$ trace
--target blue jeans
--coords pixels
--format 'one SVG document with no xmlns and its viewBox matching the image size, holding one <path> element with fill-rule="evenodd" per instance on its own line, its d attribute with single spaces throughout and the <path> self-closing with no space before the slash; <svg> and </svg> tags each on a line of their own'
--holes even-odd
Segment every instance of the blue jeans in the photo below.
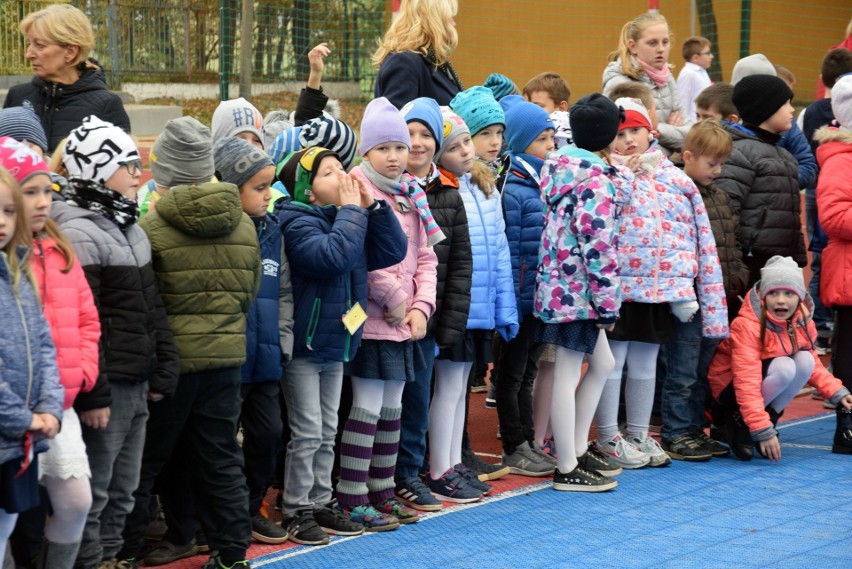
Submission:
<svg viewBox="0 0 852 569">
<path fill-rule="evenodd" d="M 690 323 L 676 322 L 676 341 L 665 346 L 666 372 L 661 394 L 661 411 L 662 425 L 660 435 L 664 441 L 671 442 L 688 433 L 702 430 L 704 425 L 705 397 L 708 389 L 707 371 L 718 344 L 718 340 L 702 338 L 702 313 L 698 312 Z"/>
<path fill-rule="evenodd" d="M 300 510 L 323 506 L 332 500 L 332 470 L 334 463 L 334 447 L 338 421 L 338 411 L 341 395 L 343 372 L 343 363 L 311 358 L 294 358 L 286 367 L 281 383 L 282 390 L 287 407 L 288 421 L 292 434 L 288 444 L 284 474 L 283 514 L 290 517 Z"/>
<path fill-rule="evenodd" d="M 102 561 L 116 558 L 123 545 L 122 533 L 127 516 L 132 512 L 134 505 L 133 493 L 138 487 L 148 414 L 148 382 L 133 384 L 116 381 L 111 383 L 112 400 L 108 425 L 105 429 L 93 429 L 83 424 L 82 428 L 91 470 L 92 506 L 87 519 L 75 567 L 83 569 L 96 569 Z"/>
<path fill-rule="evenodd" d="M 403 392 L 400 440 L 395 477 L 396 481 L 400 483 L 403 479 L 418 476 L 424 463 L 426 448 L 426 433 L 428 428 L 429 410 L 433 368 L 435 357 L 435 348 L 436 342 L 434 337 L 427 336 L 417 342 L 421 350 L 426 364 L 425 368 L 416 374 L 414 381 L 406 383 Z"/>
</svg>

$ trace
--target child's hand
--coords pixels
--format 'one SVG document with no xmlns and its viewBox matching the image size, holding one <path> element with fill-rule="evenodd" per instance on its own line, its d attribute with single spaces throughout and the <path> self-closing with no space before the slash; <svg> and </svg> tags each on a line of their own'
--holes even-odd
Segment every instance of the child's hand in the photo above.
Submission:
<svg viewBox="0 0 852 569">
<path fill-rule="evenodd" d="M 415 341 L 422 339 L 425 335 L 426 331 L 427 317 L 421 310 L 415 308 L 408 313 L 402 323 L 409 326 L 411 333 L 411 339 Z"/>
<path fill-rule="evenodd" d="M 397 326 L 401 324 L 406 317 L 406 302 L 404 301 L 389 310 L 386 306 L 384 317 L 387 323 L 388 323 L 392 326 Z"/>
<path fill-rule="evenodd" d="M 323 58 L 330 55 L 331 52 L 326 43 L 321 43 L 315 47 L 308 53 L 308 57 L 310 66 L 310 71 L 307 86 L 313 89 L 320 89 L 321 79 L 324 68 L 324 63 Z"/>
<path fill-rule="evenodd" d="M 679 111 L 673 111 L 669 116 L 667 123 L 673 126 L 683 126 L 683 118 Z"/>
<path fill-rule="evenodd" d="M 40 414 L 42 424 L 41 433 L 47 438 L 52 439 L 58 434 L 60 425 L 58 420 L 53 415 L 45 413 Z"/>
<path fill-rule="evenodd" d="M 852 410 L 852 395 L 847 394 L 842 398 L 840 399 L 839 404 L 843 406 L 846 410 Z"/>
<path fill-rule="evenodd" d="M 639 169 L 641 161 L 641 154 L 635 154 L 630 156 L 625 165 L 629 170 L 636 173 Z"/>
<path fill-rule="evenodd" d="M 347 205 L 357 206 L 361 205 L 362 198 L 353 178 L 341 170 L 337 175 L 339 183 L 340 203 L 340 207 Z"/>
<path fill-rule="evenodd" d="M 43 419 L 41 414 L 33 413 L 32 417 L 31 424 L 28 430 L 35 432 L 41 432 L 44 427 Z"/>
<path fill-rule="evenodd" d="M 110 414 L 110 407 L 105 407 L 81 412 L 80 417 L 81 422 L 91 428 L 96 429 L 105 429 L 108 425 Z"/>
<path fill-rule="evenodd" d="M 758 447 L 761 454 L 773 462 L 778 462 L 781 457 L 781 448 L 777 436 L 773 436 L 772 438 L 758 442 Z"/>
<path fill-rule="evenodd" d="M 359 192 L 361 200 L 360 204 L 362 208 L 366 209 L 372 206 L 375 201 L 372 193 L 366 186 L 361 179 L 353 176 L 354 180 Z"/>
</svg>

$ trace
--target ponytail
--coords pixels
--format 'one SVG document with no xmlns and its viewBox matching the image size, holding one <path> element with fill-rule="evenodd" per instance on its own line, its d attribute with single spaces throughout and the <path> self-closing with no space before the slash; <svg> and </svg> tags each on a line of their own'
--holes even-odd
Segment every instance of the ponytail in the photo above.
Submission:
<svg viewBox="0 0 852 569">
<path fill-rule="evenodd" d="M 636 81 L 640 80 L 641 67 L 635 67 L 633 63 L 633 57 L 630 52 L 628 47 L 629 41 L 637 42 L 640 38 L 645 29 L 653 25 L 660 24 L 667 24 L 666 18 L 658 12 L 647 12 L 640 15 L 624 24 L 619 35 L 619 40 L 617 48 L 608 55 L 608 62 L 620 60 L 621 72 L 628 77 Z"/>
</svg>

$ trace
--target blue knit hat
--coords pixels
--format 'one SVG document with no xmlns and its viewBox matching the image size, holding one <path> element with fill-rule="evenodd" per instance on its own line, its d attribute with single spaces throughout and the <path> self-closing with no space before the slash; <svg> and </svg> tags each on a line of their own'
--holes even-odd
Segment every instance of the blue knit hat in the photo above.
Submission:
<svg viewBox="0 0 852 569">
<path fill-rule="evenodd" d="M 499 101 L 504 97 L 508 95 L 520 95 L 521 92 L 511 79 L 506 76 L 499 73 L 492 73 L 486 80 L 483 85 L 491 90 L 496 100 Z"/>
<path fill-rule="evenodd" d="M 469 128 L 472 136 L 489 126 L 496 124 L 505 124 L 505 118 L 503 110 L 490 89 L 482 86 L 475 86 L 458 93 L 450 102 L 450 107 L 462 118 Z"/>
<path fill-rule="evenodd" d="M 347 123 L 327 115 L 321 115 L 305 122 L 301 126 L 283 130 L 274 140 L 270 146 L 270 156 L 277 165 L 284 161 L 293 152 L 316 146 L 320 146 L 336 153 L 344 168 L 348 170 L 354 160 L 357 147 L 357 140 L 355 132 Z"/>
<path fill-rule="evenodd" d="M 440 107 L 434 99 L 426 97 L 421 97 L 413 100 L 402 107 L 400 111 L 405 118 L 406 124 L 413 121 L 417 121 L 425 125 L 432 135 L 436 142 L 436 152 L 439 151 L 443 143 L 443 119 Z"/>
<path fill-rule="evenodd" d="M 299 141 L 299 136 L 301 132 L 301 126 L 282 130 L 276 137 L 271 144 L 269 153 L 272 160 L 277 164 L 281 162 L 292 153 L 302 149 L 301 145 Z"/>
<path fill-rule="evenodd" d="M 549 129 L 555 130 L 555 126 L 546 111 L 537 105 L 526 101 L 520 95 L 508 95 L 500 100 L 500 104 L 504 111 L 506 128 L 504 136 L 510 151 L 514 154 L 524 153 L 527 147 L 543 132 Z"/>
<path fill-rule="evenodd" d="M 39 147 L 43 152 L 47 152 L 47 138 L 42 126 L 39 118 L 31 109 L 23 107 L 13 107 L 0 110 L 0 136 L 7 136 L 21 142 L 25 142 L 33 144 Z"/>
</svg>

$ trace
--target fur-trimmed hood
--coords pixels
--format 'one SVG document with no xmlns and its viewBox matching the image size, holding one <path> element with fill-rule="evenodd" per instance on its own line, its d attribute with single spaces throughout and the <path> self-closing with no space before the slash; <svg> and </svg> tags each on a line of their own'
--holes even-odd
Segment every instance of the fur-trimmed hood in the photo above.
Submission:
<svg viewBox="0 0 852 569">
<path fill-rule="evenodd" d="M 819 165 L 822 169 L 828 160 L 835 156 L 848 153 L 852 153 L 852 130 L 834 127 L 824 126 L 815 131 L 813 139 L 819 143 L 816 152 L 816 157 Z"/>
</svg>

